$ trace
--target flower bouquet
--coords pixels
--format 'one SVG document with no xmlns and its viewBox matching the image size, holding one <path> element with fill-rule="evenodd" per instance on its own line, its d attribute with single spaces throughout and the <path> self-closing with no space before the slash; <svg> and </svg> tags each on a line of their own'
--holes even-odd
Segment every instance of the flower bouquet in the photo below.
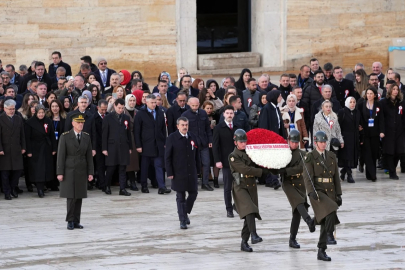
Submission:
<svg viewBox="0 0 405 270">
<path fill-rule="evenodd" d="M 286 167 L 291 160 L 292 156 L 289 146 L 284 138 L 274 132 L 264 129 L 258 128 L 247 132 L 247 138 L 246 153 L 251 159 L 255 163 L 262 167 L 274 169 L 278 169 Z"/>
</svg>

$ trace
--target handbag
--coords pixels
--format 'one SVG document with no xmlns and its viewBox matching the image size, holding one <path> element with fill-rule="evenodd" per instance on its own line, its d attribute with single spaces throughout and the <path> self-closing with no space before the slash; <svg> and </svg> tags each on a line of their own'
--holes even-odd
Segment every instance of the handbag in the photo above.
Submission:
<svg viewBox="0 0 405 270">
<path fill-rule="evenodd" d="M 332 138 L 330 142 L 330 144 L 334 149 L 336 152 L 340 147 L 341 145 L 339 140 L 336 138 Z"/>
</svg>

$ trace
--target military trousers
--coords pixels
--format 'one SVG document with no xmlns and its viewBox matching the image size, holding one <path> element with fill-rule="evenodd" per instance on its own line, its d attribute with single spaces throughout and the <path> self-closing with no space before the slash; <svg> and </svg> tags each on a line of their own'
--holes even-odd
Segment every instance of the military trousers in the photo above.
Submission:
<svg viewBox="0 0 405 270">
<path fill-rule="evenodd" d="M 295 210 L 294 210 L 290 228 L 290 233 L 293 239 L 295 239 L 295 237 L 297 234 L 299 227 L 301 219 L 301 216 L 304 220 L 309 216 L 308 212 L 308 208 L 306 208 L 304 204 L 299 204 Z"/>
<path fill-rule="evenodd" d="M 244 219 L 244 224 L 241 232 L 241 236 L 242 240 L 247 241 L 248 241 L 250 237 L 250 233 L 254 232 L 256 231 L 255 214 L 253 213 L 246 215 Z"/>
<path fill-rule="evenodd" d="M 67 211 L 66 220 L 67 222 L 71 222 L 80 223 L 80 219 L 82 203 L 82 199 L 76 199 L 68 198 L 67 201 Z"/>
<path fill-rule="evenodd" d="M 323 219 L 321 223 L 320 238 L 319 236 L 318 248 L 322 248 L 326 249 L 327 247 L 327 233 L 333 233 L 336 220 L 336 212 L 332 212 Z"/>
</svg>

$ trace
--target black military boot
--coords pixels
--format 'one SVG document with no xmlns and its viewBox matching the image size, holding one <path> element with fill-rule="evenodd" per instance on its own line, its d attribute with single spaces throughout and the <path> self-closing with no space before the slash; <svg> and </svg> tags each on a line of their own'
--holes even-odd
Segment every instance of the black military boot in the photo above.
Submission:
<svg viewBox="0 0 405 270">
<path fill-rule="evenodd" d="M 329 233 L 328 231 L 327 236 L 327 245 L 336 245 L 337 243 L 334 237 L 333 232 L 331 232 Z"/>
<path fill-rule="evenodd" d="M 249 252 L 253 252 L 253 249 L 249 246 L 247 241 L 246 240 L 242 240 L 241 245 L 241 251 Z"/>
<path fill-rule="evenodd" d="M 180 228 L 183 229 L 187 229 L 187 223 L 184 219 L 183 221 L 180 221 Z"/>
<path fill-rule="evenodd" d="M 260 236 L 257 235 L 256 231 L 252 232 L 251 233 L 251 243 L 254 244 L 264 241 L 263 240 Z"/>
<path fill-rule="evenodd" d="M 214 188 L 219 188 L 218 177 L 214 177 L 214 181 L 213 179 L 214 184 Z"/>
<path fill-rule="evenodd" d="M 305 219 L 306 224 L 307 223 L 309 230 L 311 233 L 315 232 L 316 229 L 315 224 L 315 220 L 309 216 Z"/>
<path fill-rule="evenodd" d="M 318 260 L 327 261 L 331 261 L 331 258 L 328 256 L 327 255 L 325 251 L 327 249 L 323 248 L 319 248 L 318 251 L 317 258 Z"/>
<path fill-rule="evenodd" d="M 289 247 L 295 248 L 299 249 L 297 248 L 300 248 L 300 246 L 296 240 L 296 236 L 294 235 L 290 235 L 289 243 Z"/>
</svg>

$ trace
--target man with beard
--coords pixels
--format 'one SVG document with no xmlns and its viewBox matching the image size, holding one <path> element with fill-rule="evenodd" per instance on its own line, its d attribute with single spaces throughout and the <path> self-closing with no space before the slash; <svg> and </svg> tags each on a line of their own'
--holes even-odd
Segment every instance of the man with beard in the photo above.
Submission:
<svg viewBox="0 0 405 270">
<path fill-rule="evenodd" d="M 255 104 L 257 105 L 260 103 L 259 96 L 259 91 L 257 91 L 257 83 L 255 78 L 250 78 L 248 81 L 248 87 L 247 89 L 243 91 L 243 104 L 245 111 L 247 115 L 251 115 L 250 114 L 251 107 Z"/>
<path fill-rule="evenodd" d="M 279 89 L 284 100 L 285 103 L 287 99 L 287 97 L 291 91 L 290 81 L 289 74 L 288 74 L 285 73 L 280 76 L 280 84 Z"/>
<path fill-rule="evenodd" d="M 369 76 L 369 80 L 368 83 L 373 86 L 377 89 L 378 97 L 379 101 L 383 96 L 384 92 L 384 90 L 379 87 L 380 84 L 379 79 L 377 74 L 373 73 L 372 72 Z M 365 93 L 365 92 L 366 91 L 362 92 Z M 384 96 L 385 98 L 385 95 Z"/>
<path fill-rule="evenodd" d="M 355 94 L 358 93 L 354 91 L 354 86 L 352 81 L 343 78 L 343 71 L 341 67 L 340 66 L 336 66 L 333 70 L 335 70 L 333 74 L 335 78 L 334 80 L 330 81 L 330 85 L 332 86 L 336 96 L 336 98 L 339 102 L 341 107 L 345 107 L 345 102 L 346 98 L 350 96 L 355 97 L 356 101 L 359 97 Z"/>
</svg>

